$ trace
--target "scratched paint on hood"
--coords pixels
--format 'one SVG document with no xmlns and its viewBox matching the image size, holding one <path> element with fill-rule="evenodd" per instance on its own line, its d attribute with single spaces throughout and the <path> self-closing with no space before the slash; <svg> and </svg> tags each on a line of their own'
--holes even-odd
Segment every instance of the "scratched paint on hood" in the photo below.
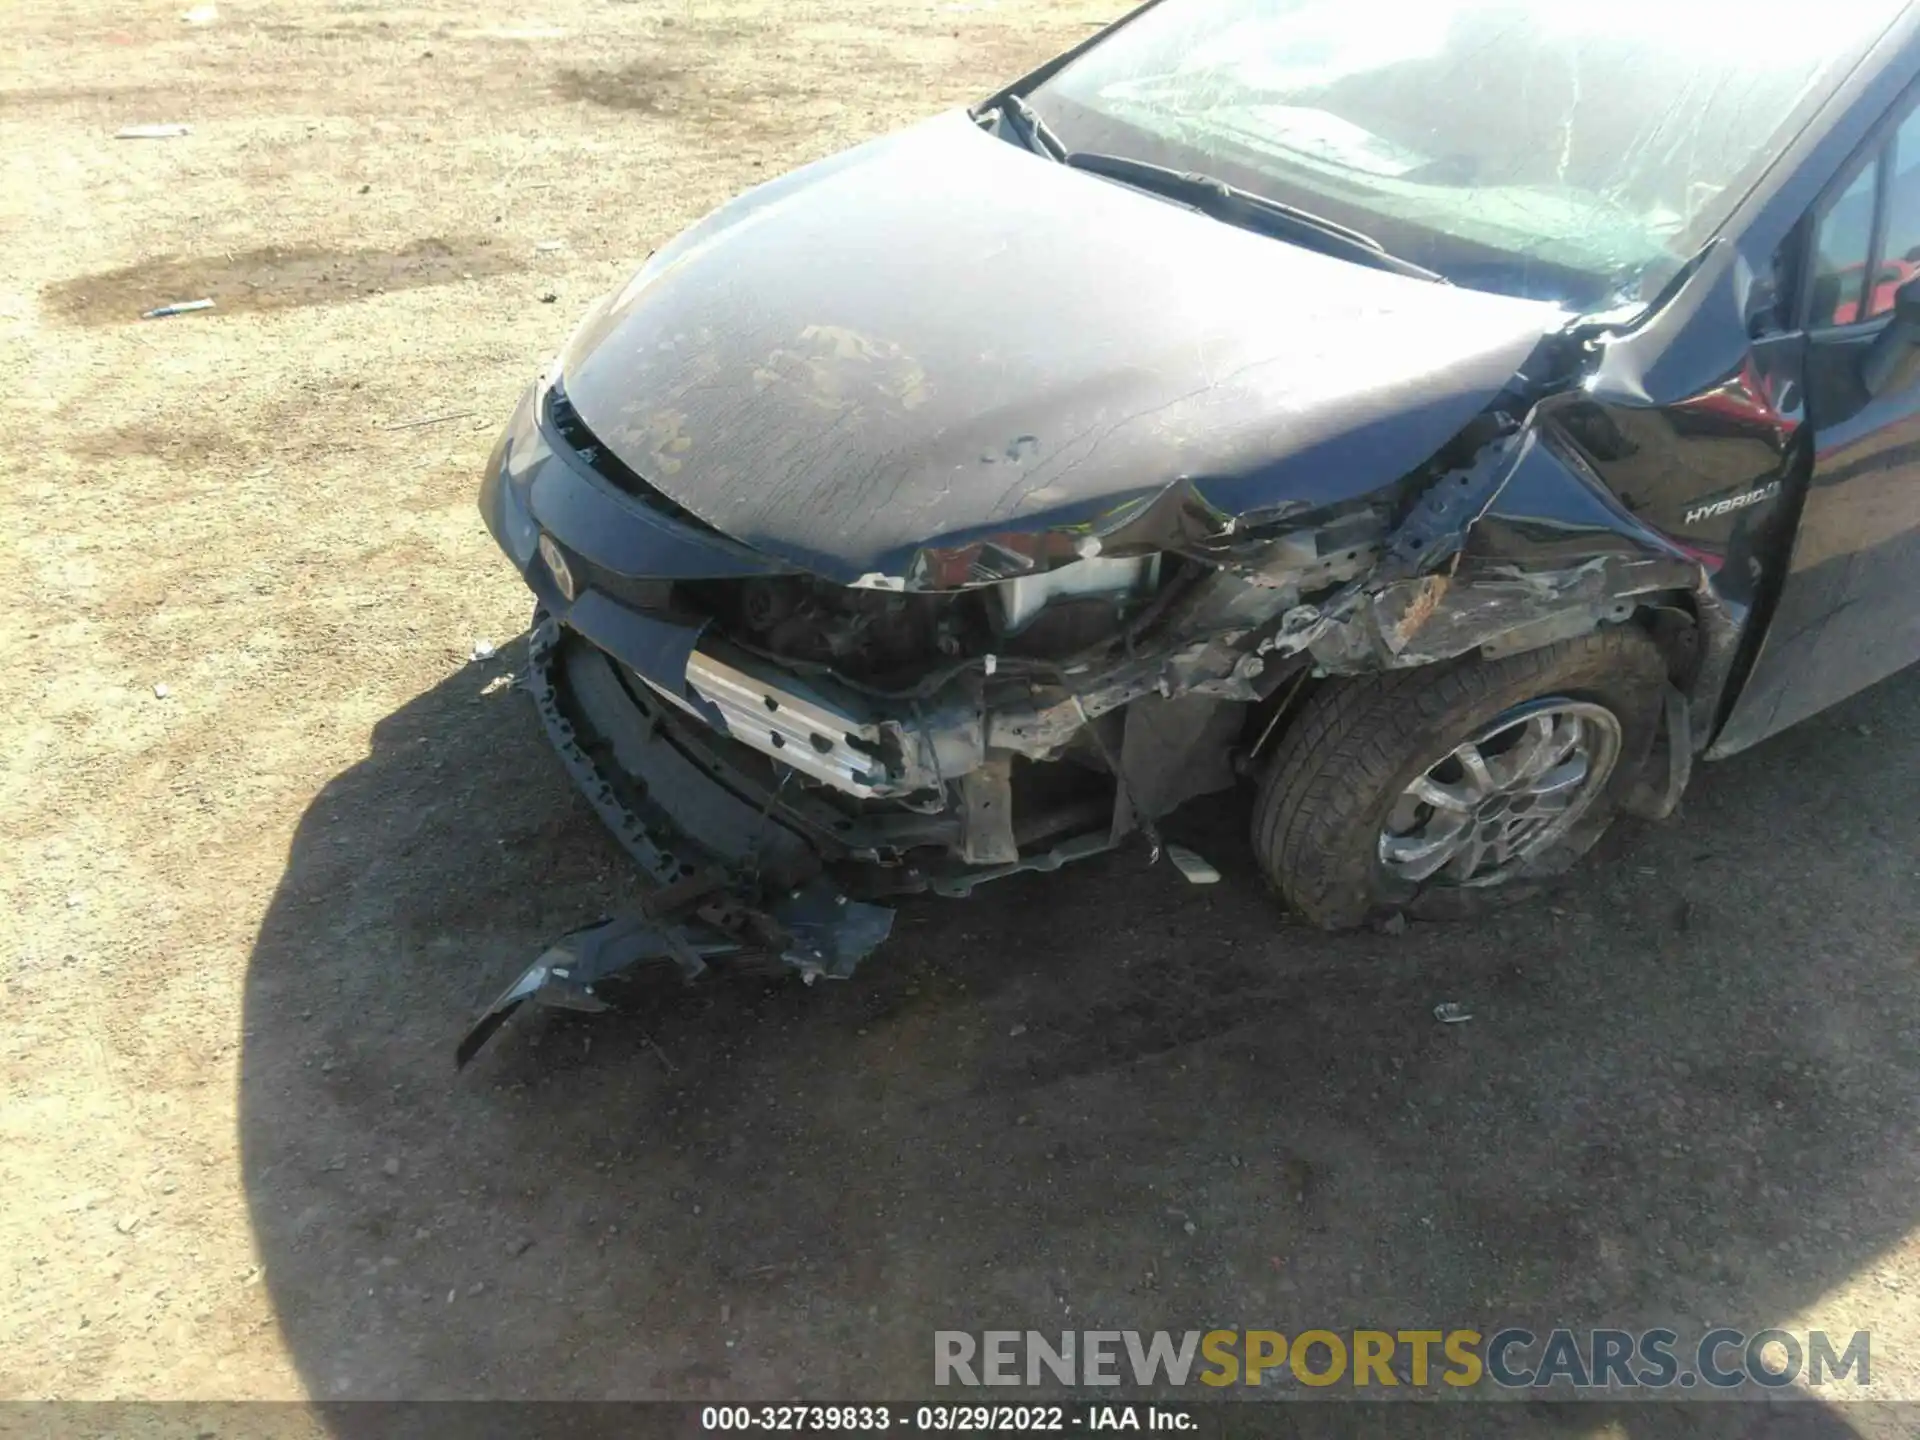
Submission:
<svg viewBox="0 0 1920 1440">
<path fill-rule="evenodd" d="M 1564 315 L 1547 305 L 1401 277 L 1251 233 L 1018 149 L 955 113 L 825 161 L 741 196 L 667 246 L 580 327 L 561 360 L 567 392 L 587 425 L 622 461 L 678 503 L 732 537 L 837 579 L 900 571 L 913 549 L 946 535 L 1063 523 L 1186 477 L 1204 483 L 1209 502 L 1231 513 L 1335 503 L 1387 486 L 1424 461 L 1493 398 Z"/>
</svg>

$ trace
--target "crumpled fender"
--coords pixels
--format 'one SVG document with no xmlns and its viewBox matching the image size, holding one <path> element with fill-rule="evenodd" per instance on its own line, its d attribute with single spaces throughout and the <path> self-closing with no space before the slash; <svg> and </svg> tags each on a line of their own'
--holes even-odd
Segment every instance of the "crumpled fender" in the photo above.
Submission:
<svg viewBox="0 0 1920 1440">
<path fill-rule="evenodd" d="M 1310 645 L 1316 661 L 1333 674 L 1431 664 L 1477 650 L 1493 655 L 1533 648 L 1629 618 L 1645 596 L 1698 593 L 1703 573 L 1698 559 L 1629 514 L 1554 429 L 1550 405 L 1536 409 L 1521 429 L 1486 448 L 1471 467 L 1436 480 L 1388 542 L 1381 564 L 1326 607 Z"/>
</svg>

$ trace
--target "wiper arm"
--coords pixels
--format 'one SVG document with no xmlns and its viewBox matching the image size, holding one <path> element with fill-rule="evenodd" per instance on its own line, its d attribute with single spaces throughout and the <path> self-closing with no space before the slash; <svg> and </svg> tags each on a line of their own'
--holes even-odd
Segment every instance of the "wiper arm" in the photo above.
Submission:
<svg viewBox="0 0 1920 1440">
<path fill-rule="evenodd" d="M 1064 145 L 1027 101 L 1019 95 L 1010 94 L 1003 97 L 996 107 L 1005 119 L 1010 120 L 1017 137 L 1026 148 L 1056 160 L 1065 160 L 1068 153 Z"/>
<path fill-rule="evenodd" d="M 1448 285 L 1444 276 L 1389 252 L 1371 236 L 1340 223 L 1197 172 L 1185 172 L 1128 157 L 1094 152 L 1075 151 L 1062 156 L 1064 164 L 1163 195 L 1230 223 L 1244 223 L 1250 218 L 1274 227 L 1335 244 L 1360 261 L 1391 272 Z"/>
</svg>

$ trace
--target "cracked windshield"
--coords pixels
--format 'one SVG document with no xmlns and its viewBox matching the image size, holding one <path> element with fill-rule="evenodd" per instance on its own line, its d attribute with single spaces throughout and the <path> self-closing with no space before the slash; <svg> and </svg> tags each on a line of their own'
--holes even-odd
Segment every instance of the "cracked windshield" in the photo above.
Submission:
<svg viewBox="0 0 1920 1440">
<path fill-rule="evenodd" d="M 1804 25 L 1804 6 L 1717 0 L 1677 5 L 1634 0 L 1597 7 L 1471 3 L 1360 6 L 1344 0 L 1192 0 L 1153 9 L 1057 73 L 1028 98 L 1070 150 L 1117 153 L 1214 176 L 1367 233 L 1391 252 L 1466 286 L 1554 301 L 1582 313 L 1647 303 L 1732 213 L 1775 151 L 1812 115 L 1898 8 L 1881 2 L 1822 6 L 1819 26 Z"/>
</svg>

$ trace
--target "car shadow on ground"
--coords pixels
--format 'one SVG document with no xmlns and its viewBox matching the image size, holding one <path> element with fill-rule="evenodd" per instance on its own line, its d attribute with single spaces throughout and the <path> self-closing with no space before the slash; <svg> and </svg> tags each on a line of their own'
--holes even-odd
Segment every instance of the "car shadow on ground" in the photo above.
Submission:
<svg viewBox="0 0 1920 1440">
<path fill-rule="evenodd" d="M 846 985 L 750 984 L 702 991 L 640 1016 L 518 1018 L 464 1074 L 451 1053 L 470 1015 L 550 939 L 619 903 L 631 871 L 551 759 L 525 698 L 498 683 L 505 661 L 461 671 L 380 723 L 367 758 L 329 783 L 302 820 L 251 961 L 240 1085 L 244 1178 L 270 1296 L 313 1397 L 866 1398 L 929 1395 L 935 1329 L 1479 1328 L 1500 1324 L 1763 1329 L 1863 1271 L 1920 1219 L 1920 1156 L 1908 1139 L 1920 1087 L 1915 965 L 1920 675 L 1906 674 L 1750 753 L 1700 772 L 1680 821 L 1621 838 L 1556 898 L 1476 924 L 1334 938 L 1281 923 L 1244 856 L 1244 802 L 1204 806 L 1171 827 L 1226 871 L 1226 884 L 1196 890 L 1136 851 L 902 910 L 891 945 Z M 1769 1406 L 1690 1406 L 1689 1434 L 1855 1434 L 1840 1409 Z M 1469 1024 L 1436 1024 L 1439 1001 L 1467 1006 Z M 1594 1411 L 1550 1428 L 1591 1434 Z"/>
</svg>

